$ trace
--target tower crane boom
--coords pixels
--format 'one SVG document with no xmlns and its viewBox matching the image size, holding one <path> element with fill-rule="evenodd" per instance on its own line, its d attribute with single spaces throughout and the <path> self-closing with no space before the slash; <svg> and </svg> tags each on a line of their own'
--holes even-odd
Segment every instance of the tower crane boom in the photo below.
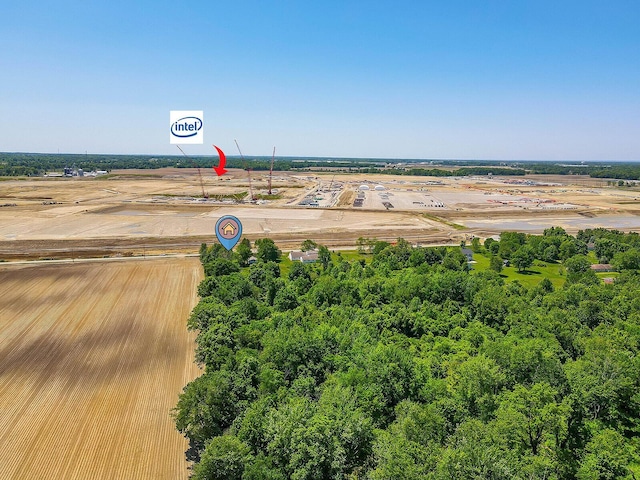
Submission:
<svg viewBox="0 0 640 480">
<path fill-rule="evenodd" d="M 270 167 L 269 177 L 268 184 L 268 194 L 272 196 L 272 175 L 274 163 L 275 153 L 276 148 L 274 145 L 273 152 Z"/>
<path fill-rule="evenodd" d="M 252 169 L 248 166 L 244 169 L 247 171 L 248 177 L 249 189 L 250 199 L 253 203 L 256 199 L 256 197 L 254 196 L 251 179 L 251 175 L 250 173 Z M 244 163 L 245 158 L 244 157 L 239 146 L 238 142 L 234 138 L 234 142 L 236 143 L 237 148 Z"/>
<path fill-rule="evenodd" d="M 197 170 L 199 181 L 201 187 L 202 195 L 203 198 L 208 198 L 208 193 L 204 191 L 204 187 L 203 178 L 202 177 L 200 168 L 196 162 L 187 155 L 186 154 L 179 145 L 176 145 L 183 155 L 190 160 L 196 168 Z"/>
</svg>

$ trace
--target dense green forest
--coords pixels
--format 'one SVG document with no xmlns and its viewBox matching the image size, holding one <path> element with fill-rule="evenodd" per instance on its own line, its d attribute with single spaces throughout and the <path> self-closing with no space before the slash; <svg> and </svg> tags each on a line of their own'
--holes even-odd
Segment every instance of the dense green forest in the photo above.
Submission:
<svg viewBox="0 0 640 480">
<path fill-rule="evenodd" d="M 367 168 L 363 167 L 358 170 L 363 173 L 381 173 L 395 175 L 428 176 L 444 177 L 453 176 L 492 175 L 504 175 L 508 176 L 525 175 L 526 171 L 520 168 L 508 168 L 479 166 L 473 167 L 464 167 L 451 170 L 446 170 L 439 168 L 419 168 L 409 167 L 400 169 L 398 168 L 384 169 L 373 167 Z"/>
<path fill-rule="evenodd" d="M 546 162 L 447 160 L 432 160 L 429 166 L 424 166 L 424 160 L 349 158 L 324 159 L 308 157 L 297 158 L 289 157 L 274 157 L 274 169 L 281 171 L 313 169 L 335 169 L 345 171 L 368 173 L 381 173 L 397 175 L 460 176 L 495 174 L 494 175 L 554 174 L 583 174 L 599 178 L 611 178 L 629 180 L 640 180 L 640 166 L 635 163 L 611 162 L 602 162 L 583 165 L 570 165 Z M 152 169 L 165 167 L 190 168 L 197 166 L 203 168 L 210 168 L 218 164 L 219 160 L 217 156 L 197 156 L 193 157 L 136 155 L 4 153 L 0 152 L 0 176 L 41 176 L 48 172 L 61 171 L 66 167 L 77 167 L 86 171 L 122 169 Z M 269 170 L 272 157 L 264 156 L 242 158 L 229 154 L 227 166 L 234 168 L 252 168 L 256 170 Z M 402 164 L 401 168 L 396 167 L 398 163 Z M 452 170 L 452 166 L 461 167 Z"/>
<path fill-rule="evenodd" d="M 255 241 L 257 263 L 246 266 L 253 249 L 245 238 L 232 253 L 215 244 L 199 251 L 206 276 L 197 289 L 201 299 L 188 318 L 188 328 L 198 331 L 196 357 L 205 372 L 185 387 L 174 413 L 177 428 L 189 439 L 195 479 L 620 479 L 640 479 L 640 314 L 639 235 L 599 229 L 582 231 L 574 238 L 560 228 L 550 228 L 541 236 L 505 232 L 500 241 L 472 242 L 473 250 L 491 259 L 491 268 L 472 271 L 459 248 L 420 248 L 401 239 L 394 245 L 368 238 L 359 242 L 362 254 L 350 261 L 319 246 L 319 262 L 311 264 L 280 262 L 280 252 L 270 239 Z M 506 258 L 525 271 L 535 262 L 552 262 L 566 270 L 564 284 L 556 288 L 547 278 L 529 288 L 500 276 Z M 592 251 L 618 266 L 615 284 L 604 284 L 590 268 Z"/>
<path fill-rule="evenodd" d="M 84 155 L 58 154 L 0 153 L 0 176 L 32 176 L 43 175 L 48 172 L 61 171 L 66 167 L 74 167 L 81 168 L 86 171 L 99 170 L 110 171 L 116 169 L 153 169 L 166 167 L 185 168 L 201 167 L 208 168 L 218 165 L 219 161 L 218 157 L 153 156 L 143 155 L 110 155 L 90 154 Z M 266 157 L 244 159 L 231 156 L 227 158 L 227 166 L 234 168 L 245 168 L 249 166 L 256 170 L 269 170 L 271 159 Z M 274 161 L 274 168 L 283 171 L 290 170 L 293 164 L 292 160 L 279 158 Z M 318 164 L 315 162 L 308 162 L 303 160 L 295 163 L 295 168 L 307 168 Z"/>
<path fill-rule="evenodd" d="M 215 156 L 201 156 L 190 158 L 183 156 L 106 155 L 92 155 L 0 153 L 0 176 L 35 176 L 54 171 L 61 171 L 66 167 L 76 166 L 86 171 L 97 170 L 130 169 L 150 169 L 167 167 L 184 168 L 192 168 L 196 166 L 203 168 L 210 168 L 217 165 L 220 160 Z M 485 175 L 493 171 L 497 175 L 525 175 L 525 170 L 519 169 L 466 166 L 452 171 L 439 168 L 416 168 L 388 169 L 384 166 L 388 163 L 379 159 L 326 159 L 275 157 L 274 162 L 274 169 L 280 171 L 327 168 L 366 173 L 386 173 L 401 175 L 461 176 L 470 175 Z M 256 157 L 244 158 L 227 156 L 227 166 L 233 168 L 251 168 L 255 170 L 269 170 L 271 165 L 271 157 Z M 458 163 L 445 162 L 454 166 Z M 463 166 L 469 162 L 462 162 Z"/>
</svg>

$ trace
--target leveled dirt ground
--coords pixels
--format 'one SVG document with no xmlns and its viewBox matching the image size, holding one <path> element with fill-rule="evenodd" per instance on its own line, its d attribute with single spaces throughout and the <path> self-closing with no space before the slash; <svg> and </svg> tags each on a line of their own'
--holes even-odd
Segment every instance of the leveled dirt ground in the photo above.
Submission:
<svg viewBox="0 0 640 480">
<path fill-rule="evenodd" d="M 391 240 L 401 237 L 424 244 L 453 243 L 476 236 L 495 236 L 506 229 L 540 233 L 550 226 L 560 225 L 572 233 L 584 228 L 598 226 L 628 230 L 640 230 L 640 191 L 635 187 L 613 188 L 608 181 L 584 176 L 468 177 L 419 177 L 392 175 L 345 174 L 330 172 L 275 172 L 273 178 L 274 196 L 267 197 L 267 173 L 253 171 L 250 186 L 247 171 L 233 170 L 219 178 L 204 170 L 201 183 L 196 171 L 187 169 L 119 170 L 103 178 L 68 178 L 6 179 L 0 182 L 0 259 L 70 258 L 179 252 L 195 253 L 202 242 L 212 243 L 215 221 L 224 214 L 236 215 L 242 222 L 244 235 L 251 240 L 269 236 L 285 248 L 297 248 L 304 239 L 310 238 L 331 247 L 352 247 L 360 236 Z M 260 198 L 256 204 L 248 202 L 250 189 Z M 353 206 L 357 194 L 364 195 L 362 207 Z M 243 203 L 234 202 L 229 195 L 246 196 Z M 300 206 L 306 201 L 316 202 L 320 207 Z M 209 199 L 201 197 L 204 190 Z"/>
<path fill-rule="evenodd" d="M 186 319 L 196 300 L 196 287 L 201 277 L 200 264 L 193 258 L 96 261 L 62 264 L 5 265 L 0 268 L 0 411 L 0 479 L 185 479 L 189 476 L 184 454 L 188 444 L 175 429 L 170 413 L 184 385 L 200 373 L 193 361 L 194 335 L 186 331 Z"/>
</svg>

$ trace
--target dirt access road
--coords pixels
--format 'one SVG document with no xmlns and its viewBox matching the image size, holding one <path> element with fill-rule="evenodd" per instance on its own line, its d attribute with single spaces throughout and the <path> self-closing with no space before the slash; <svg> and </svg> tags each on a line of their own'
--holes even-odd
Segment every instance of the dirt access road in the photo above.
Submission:
<svg viewBox="0 0 640 480">
<path fill-rule="evenodd" d="M 200 373 L 193 361 L 194 335 L 186 330 L 186 319 L 196 300 L 196 287 L 202 275 L 197 257 L 42 265 L 4 265 L 0 266 L 0 402 L 0 479 L 186 479 L 189 473 L 184 454 L 188 444 L 176 430 L 170 413 L 183 386 Z"/>
</svg>

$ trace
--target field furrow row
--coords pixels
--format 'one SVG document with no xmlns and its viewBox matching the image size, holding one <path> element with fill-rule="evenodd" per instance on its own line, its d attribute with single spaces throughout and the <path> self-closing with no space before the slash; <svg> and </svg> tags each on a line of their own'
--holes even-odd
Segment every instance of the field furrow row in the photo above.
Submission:
<svg viewBox="0 0 640 480">
<path fill-rule="evenodd" d="M 199 373 L 193 362 L 194 335 L 185 330 L 186 319 L 196 300 L 194 291 L 201 276 L 198 260 L 177 258 L 104 263 L 84 262 L 62 265 L 0 266 L 0 284 L 11 292 L 0 299 L 0 403 L 0 479 L 37 478 L 67 479 L 138 478 L 171 479 L 187 477 L 186 442 L 175 429 L 170 413 L 183 386 Z"/>
</svg>

